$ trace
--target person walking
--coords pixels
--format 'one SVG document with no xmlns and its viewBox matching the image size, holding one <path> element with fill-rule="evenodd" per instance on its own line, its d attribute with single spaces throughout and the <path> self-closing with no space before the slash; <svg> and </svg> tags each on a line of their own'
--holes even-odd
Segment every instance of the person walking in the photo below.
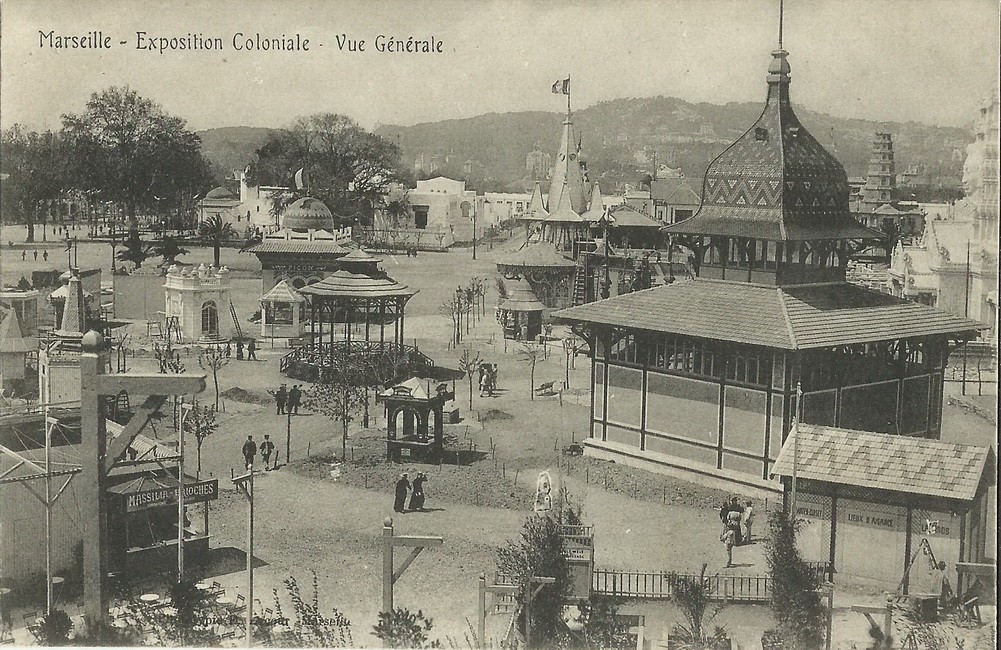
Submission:
<svg viewBox="0 0 1001 650">
<path fill-rule="evenodd" d="M 424 485 L 427 481 L 427 478 L 423 472 L 419 472 L 412 485 L 412 490 L 409 507 L 409 511 L 423 511 L 425 500 Z"/>
<path fill-rule="evenodd" d="M 244 444 L 242 450 L 246 463 L 246 470 L 253 470 L 253 464 L 257 451 L 257 446 L 251 435 L 248 435 L 247 439 Z"/>
<path fill-rule="evenodd" d="M 742 535 L 741 526 L 743 511 L 743 507 L 739 505 L 735 496 L 731 502 L 727 517 L 727 527 L 734 532 L 735 539 L 734 543 L 738 546 L 742 544 Z"/>
<path fill-rule="evenodd" d="M 292 389 L 289 392 L 288 397 L 287 408 L 290 413 L 294 415 L 299 415 L 299 407 L 301 403 L 301 396 L 302 394 L 299 385 L 293 385 Z"/>
<path fill-rule="evenodd" d="M 950 582 L 946 574 L 947 564 L 943 561 L 939 561 L 933 570 L 932 575 L 933 585 L 931 593 L 937 597 L 939 606 L 943 610 L 947 608 L 952 597 L 952 591 Z"/>
<path fill-rule="evenodd" d="M 38 257 L 38 251 L 34 249 L 33 254 L 34 260 L 37 261 Z"/>
<path fill-rule="evenodd" d="M 247 345 L 247 360 L 251 360 L 256 361 L 256 343 L 255 339 L 250 339 Z"/>
<path fill-rule="evenodd" d="M 286 413 L 286 405 L 288 398 L 288 392 L 286 388 L 286 384 L 281 384 L 275 395 L 277 410 L 277 415 L 282 415 Z"/>
<path fill-rule="evenodd" d="M 743 514 L 743 522 L 745 530 L 744 541 L 745 544 L 750 544 L 752 540 L 752 529 L 754 513 L 752 501 L 748 499 Z"/>
<path fill-rule="evenodd" d="M 733 548 L 736 543 L 736 538 L 734 529 L 728 528 L 720 537 L 721 542 L 723 542 L 725 546 L 727 554 L 727 563 L 725 568 L 729 568 L 733 567 Z"/>
<path fill-rule="evenodd" d="M 408 478 L 408 474 L 402 473 L 395 487 L 395 492 L 394 511 L 398 513 L 406 513 L 405 509 L 408 492 L 411 486 Z"/>
<path fill-rule="evenodd" d="M 269 434 L 265 434 L 262 442 L 260 446 L 260 451 L 264 464 L 266 472 L 271 469 L 270 464 L 270 459 L 275 447 L 274 443 L 270 439 Z"/>
<path fill-rule="evenodd" d="M 26 261 L 26 251 L 22 250 L 22 256 L 21 254 L 22 261 Z"/>
<path fill-rule="evenodd" d="M 47 263 L 48 258 L 48 254 L 47 250 L 43 250 L 43 261 L 46 261 Z"/>
</svg>

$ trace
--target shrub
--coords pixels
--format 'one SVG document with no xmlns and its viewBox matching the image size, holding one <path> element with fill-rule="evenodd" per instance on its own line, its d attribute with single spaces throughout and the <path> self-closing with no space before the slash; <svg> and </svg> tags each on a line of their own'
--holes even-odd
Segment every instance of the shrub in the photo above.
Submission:
<svg viewBox="0 0 1001 650">
<path fill-rule="evenodd" d="M 777 624 L 775 631 L 782 642 L 782 647 L 788 650 L 806 650 L 823 646 L 826 623 L 826 613 L 817 590 L 819 585 L 816 575 L 801 557 L 795 543 L 796 525 L 793 519 L 779 509 L 771 514 L 769 522 L 771 537 L 768 544 L 766 557 L 772 586 L 772 608 Z"/>
<path fill-rule="evenodd" d="M 64 610 L 54 609 L 44 616 L 36 634 L 40 645 L 47 646 L 64 646 L 69 644 L 69 635 L 73 628 L 72 620 Z"/>
<path fill-rule="evenodd" d="M 383 643 L 385 648 L 407 649 L 441 648 L 442 644 L 437 640 L 429 643 L 427 634 L 433 628 L 433 620 L 424 616 L 420 609 L 415 614 L 403 608 L 397 608 L 390 612 L 380 612 L 378 624 L 374 627 L 373 632 Z"/>
</svg>

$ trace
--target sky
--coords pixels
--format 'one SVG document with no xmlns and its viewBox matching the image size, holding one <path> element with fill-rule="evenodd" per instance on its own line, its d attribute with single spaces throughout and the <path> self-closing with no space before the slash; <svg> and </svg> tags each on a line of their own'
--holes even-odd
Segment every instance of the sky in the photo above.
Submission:
<svg viewBox="0 0 1001 650">
<path fill-rule="evenodd" d="M 570 75 L 575 108 L 623 97 L 671 96 L 694 102 L 762 101 L 766 69 L 778 36 L 778 0 L 560 0 L 544 2 L 473 0 L 373 0 L 363 1 L 175 0 L 5 0 L 0 7 L 0 127 L 20 123 L 34 129 L 59 128 L 61 114 L 80 111 L 91 94 L 113 85 L 127 85 L 184 119 L 193 130 L 225 126 L 283 127 L 300 116 L 318 112 L 346 113 L 368 128 L 381 124 L 409 124 L 468 117 L 491 112 L 564 110 L 565 98 L 551 94 L 553 81 Z M 999 54 L 999 0 L 786 0 L 783 45 L 789 51 L 795 104 L 841 117 L 960 126 L 970 125 L 982 100 L 997 83 Z M 251 51 L 233 49 L 235 34 L 255 35 L 309 39 L 309 51 Z M 223 50 L 139 50 L 138 31 L 150 38 L 222 38 Z M 441 53 L 378 52 L 375 41 L 380 36 L 441 41 Z M 110 41 L 110 49 L 55 48 L 56 36 L 83 36 L 95 30 Z M 338 37 L 365 41 L 364 52 L 339 48 Z"/>
</svg>

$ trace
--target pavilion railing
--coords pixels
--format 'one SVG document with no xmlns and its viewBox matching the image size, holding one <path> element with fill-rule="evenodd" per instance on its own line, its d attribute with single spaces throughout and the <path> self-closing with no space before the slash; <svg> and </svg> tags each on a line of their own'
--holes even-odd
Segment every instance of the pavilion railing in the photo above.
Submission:
<svg viewBox="0 0 1001 650">
<path fill-rule="evenodd" d="M 431 367 L 435 365 L 433 360 L 413 346 L 399 344 L 391 342 L 357 342 L 337 341 L 333 342 L 319 342 L 294 349 L 280 359 L 280 371 L 286 373 L 297 364 L 316 368 L 328 368 L 336 371 L 345 359 L 392 363 L 412 367 Z"/>
</svg>

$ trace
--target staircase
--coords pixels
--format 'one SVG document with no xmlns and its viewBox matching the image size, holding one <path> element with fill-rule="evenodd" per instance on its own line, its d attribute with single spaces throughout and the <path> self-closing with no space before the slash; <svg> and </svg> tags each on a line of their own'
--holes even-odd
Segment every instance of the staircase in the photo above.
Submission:
<svg viewBox="0 0 1001 650">
<path fill-rule="evenodd" d="M 585 304 L 588 302 L 587 292 L 589 280 L 589 271 L 587 261 L 589 255 L 582 253 L 577 256 L 577 264 L 574 276 L 574 282 L 572 300 L 572 305 L 575 306 Z"/>
<path fill-rule="evenodd" d="M 237 337 L 238 341 L 243 339 L 243 334 L 241 326 L 234 306 L 231 300 L 229 303 L 230 312 L 234 323 Z"/>
</svg>

